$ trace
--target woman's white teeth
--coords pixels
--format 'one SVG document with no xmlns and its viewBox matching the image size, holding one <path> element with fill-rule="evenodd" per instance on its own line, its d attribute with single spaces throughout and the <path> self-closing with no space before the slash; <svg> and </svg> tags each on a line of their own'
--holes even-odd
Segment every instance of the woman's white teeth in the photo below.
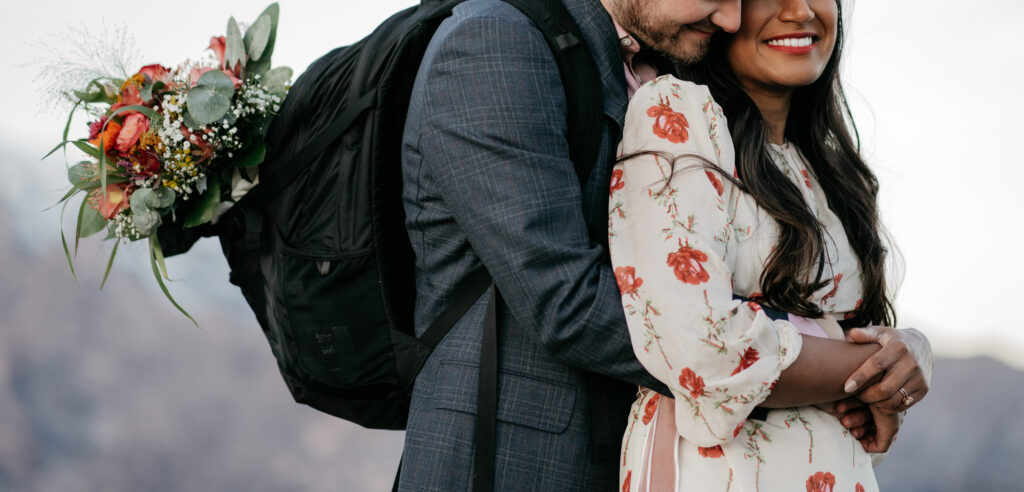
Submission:
<svg viewBox="0 0 1024 492">
<path fill-rule="evenodd" d="M 775 39 L 769 40 L 768 44 L 773 46 L 796 47 L 806 47 L 813 44 L 813 37 L 804 37 L 802 38 L 797 38 Z"/>
</svg>

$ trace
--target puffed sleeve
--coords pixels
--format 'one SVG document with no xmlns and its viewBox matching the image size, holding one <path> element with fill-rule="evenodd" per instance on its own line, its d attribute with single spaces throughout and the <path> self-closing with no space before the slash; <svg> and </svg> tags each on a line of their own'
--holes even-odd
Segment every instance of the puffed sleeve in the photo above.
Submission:
<svg viewBox="0 0 1024 492">
<path fill-rule="evenodd" d="M 647 370 L 670 388 L 676 399 L 676 421 L 679 434 L 700 446 L 713 446 L 732 439 L 752 410 L 768 396 L 780 373 L 796 359 L 802 340 L 792 324 L 784 320 L 771 321 L 762 311 L 733 298 L 732 279 L 737 244 L 752 232 L 751 203 L 725 176 L 734 176 L 734 152 L 725 119 L 705 87 L 663 76 L 638 90 L 628 109 L 620 155 L 625 159 L 614 167 L 609 214 L 610 251 L 635 353 Z"/>
</svg>

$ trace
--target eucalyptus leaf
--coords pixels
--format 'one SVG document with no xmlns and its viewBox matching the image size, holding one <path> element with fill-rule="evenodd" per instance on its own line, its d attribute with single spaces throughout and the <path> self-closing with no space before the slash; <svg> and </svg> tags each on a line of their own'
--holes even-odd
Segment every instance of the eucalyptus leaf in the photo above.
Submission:
<svg viewBox="0 0 1024 492">
<path fill-rule="evenodd" d="M 246 66 L 247 72 L 251 75 L 264 75 L 271 67 L 271 59 L 274 49 L 279 16 L 279 5 L 276 3 L 271 3 L 258 18 L 258 19 L 265 15 L 269 17 L 271 22 L 270 29 L 266 46 L 260 56 L 259 60 L 250 60 Z"/>
<path fill-rule="evenodd" d="M 283 97 L 286 92 L 286 84 L 291 80 L 293 73 L 291 68 L 284 66 L 279 66 L 270 70 L 263 76 L 262 83 L 265 88 L 271 93 Z"/>
<path fill-rule="evenodd" d="M 132 212 L 133 222 L 140 235 L 148 237 L 153 234 L 162 222 L 160 214 L 154 210 L 148 209 L 140 211 L 137 211 L 133 208 Z"/>
<path fill-rule="evenodd" d="M 151 84 L 147 85 L 142 88 L 140 92 L 140 96 L 143 101 L 149 101 L 153 99 L 153 94 L 163 89 L 165 86 L 164 82 L 158 81 Z"/>
<path fill-rule="evenodd" d="M 234 92 L 234 84 L 228 76 L 219 70 L 210 70 L 203 74 L 199 79 L 196 86 L 188 92 L 187 104 L 187 112 L 198 126 L 206 125 L 214 122 L 221 118 L 230 110 L 231 102 Z"/>
<path fill-rule="evenodd" d="M 235 18 L 230 17 L 227 25 L 226 38 L 225 57 L 224 61 L 227 69 L 232 71 L 237 66 L 243 65 L 245 62 L 246 51 L 241 32 Z"/>
<path fill-rule="evenodd" d="M 88 161 L 82 161 L 68 169 L 68 180 L 75 188 L 84 188 L 88 183 L 97 177 L 95 172 L 96 166 L 94 162 Z"/>
<path fill-rule="evenodd" d="M 188 213 L 184 222 L 185 227 L 194 227 L 211 221 L 213 217 L 220 199 L 221 192 L 219 179 L 215 174 L 208 176 L 208 183 L 206 191 L 202 194 L 195 206 Z"/>
<path fill-rule="evenodd" d="M 89 237 L 105 229 L 107 225 L 107 221 L 97 210 L 86 204 L 89 201 L 87 196 L 79 217 L 80 221 L 78 235 L 82 238 Z"/>
<path fill-rule="evenodd" d="M 244 37 L 244 41 L 250 61 L 258 61 L 266 49 L 270 34 L 271 26 L 271 21 L 270 16 L 266 14 L 262 14 L 247 30 Z"/>
</svg>

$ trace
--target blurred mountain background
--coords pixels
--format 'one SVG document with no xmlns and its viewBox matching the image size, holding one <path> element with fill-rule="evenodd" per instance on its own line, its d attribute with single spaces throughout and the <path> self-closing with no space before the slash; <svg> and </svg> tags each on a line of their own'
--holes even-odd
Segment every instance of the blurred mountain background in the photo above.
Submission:
<svg viewBox="0 0 1024 492">
<path fill-rule="evenodd" d="M 76 263 L 78 287 L 69 271 L 58 239 L 56 210 L 43 211 L 38 199 L 64 186 L 59 182 L 45 184 L 53 190 L 39 192 L 31 174 L 6 179 L 0 190 L 0 376 L 0 491 L 389 491 L 401 451 L 402 433 L 367 430 L 294 403 L 280 378 L 270 350 L 239 292 L 227 282 L 226 266 L 215 240 L 205 240 L 184 258 L 169 259 L 172 291 L 200 322 L 202 329 L 195 328 L 162 297 L 149 273 L 143 246 L 123 248 L 104 291 L 97 290 L 111 245 L 94 238 L 82 242 Z M 988 358 L 955 359 L 938 359 L 930 396 L 910 413 L 893 451 L 878 470 L 880 485 L 889 492 L 1022 490 L 1024 453 L 1024 379 L 1021 372 Z M 29 169 L 33 160 L 0 139 L 0 155 L 20 161 L 16 169 Z"/>
</svg>

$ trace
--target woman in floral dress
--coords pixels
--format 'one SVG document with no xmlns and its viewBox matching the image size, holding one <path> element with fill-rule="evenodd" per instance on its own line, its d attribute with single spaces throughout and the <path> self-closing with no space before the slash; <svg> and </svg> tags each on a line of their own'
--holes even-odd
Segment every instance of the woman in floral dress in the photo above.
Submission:
<svg viewBox="0 0 1024 492">
<path fill-rule="evenodd" d="M 886 450 L 891 440 L 877 436 L 885 429 L 898 428 L 899 414 L 927 392 L 929 364 L 907 355 L 887 361 L 886 383 L 895 397 L 860 396 L 870 407 L 875 426 L 848 431 L 828 405 L 870 385 L 863 379 L 843 387 L 848 378 L 881 352 L 877 344 L 845 342 L 842 328 L 895 324 L 884 276 L 885 254 L 877 218 L 877 180 L 859 156 L 849 130 L 838 72 L 841 32 L 837 0 L 744 0 L 740 32 L 714 36 L 707 61 L 693 69 L 692 77 L 712 88 L 663 76 L 642 87 L 631 100 L 612 182 L 609 219 L 610 249 L 635 350 L 641 362 L 672 391 L 673 400 L 641 387 L 623 443 L 620 481 L 623 491 L 877 491 L 871 452 Z M 762 306 L 792 314 L 776 321 Z M 850 336 L 867 341 L 863 331 Z"/>
</svg>

